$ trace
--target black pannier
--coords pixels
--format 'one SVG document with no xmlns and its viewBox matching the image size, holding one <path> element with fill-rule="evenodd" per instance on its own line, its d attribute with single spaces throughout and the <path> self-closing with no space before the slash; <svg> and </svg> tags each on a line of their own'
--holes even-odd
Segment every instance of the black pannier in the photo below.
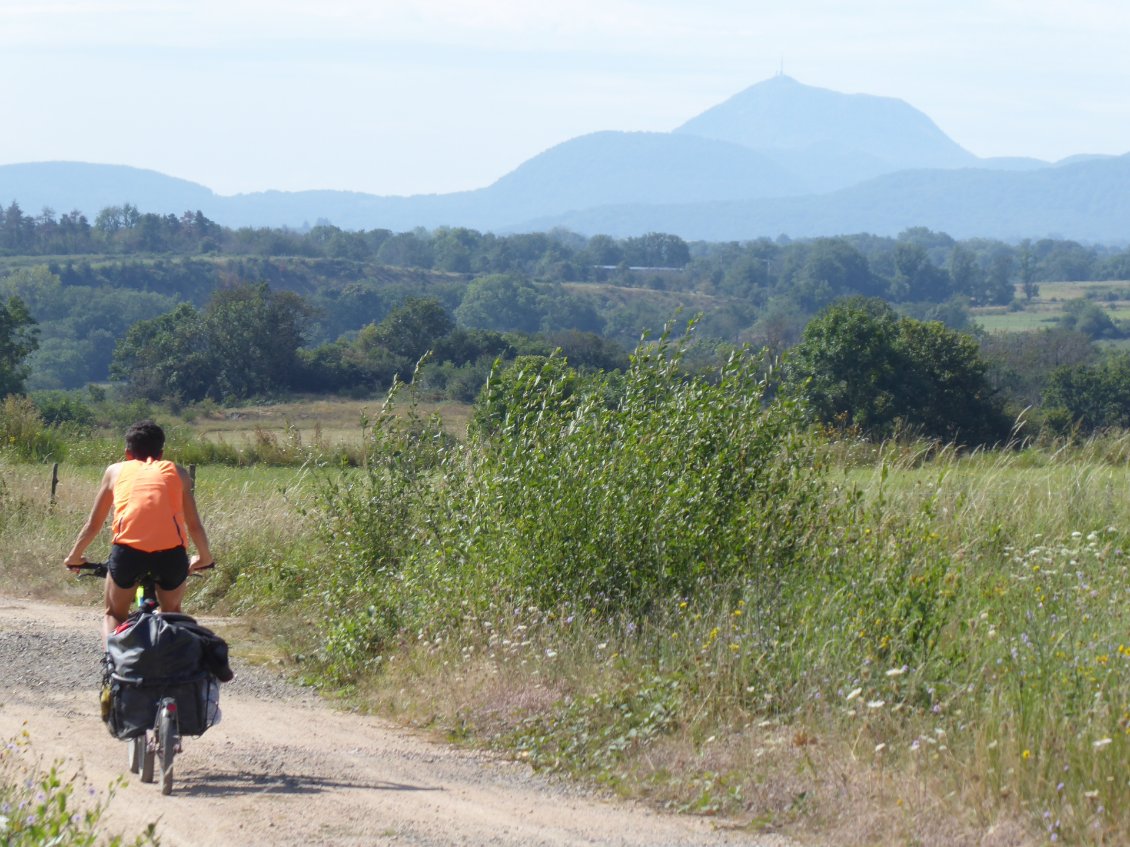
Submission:
<svg viewBox="0 0 1130 847">
<path fill-rule="evenodd" d="M 109 664 L 109 708 L 104 718 L 111 734 L 120 739 L 135 738 L 154 726 L 159 703 L 165 697 L 176 698 L 179 730 L 182 735 L 200 735 L 219 718 L 219 681 L 217 677 L 230 679 L 226 643 L 186 615 L 137 612 L 107 641 Z"/>
<path fill-rule="evenodd" d="M 212 674 L 204 674 L 195 680 L 152 684 L 123 679 L 114 674 L 110 682 L 110 708 L 107 724 L 110 733 L 121 740 L 140 736 L 154 727 L 160 701 L 166 697 L 173 697 L 177 704 L 177 723 L 180 734 L 199 736 L 217 720 L 219 699 L 219 682 Z"/>
</svg>

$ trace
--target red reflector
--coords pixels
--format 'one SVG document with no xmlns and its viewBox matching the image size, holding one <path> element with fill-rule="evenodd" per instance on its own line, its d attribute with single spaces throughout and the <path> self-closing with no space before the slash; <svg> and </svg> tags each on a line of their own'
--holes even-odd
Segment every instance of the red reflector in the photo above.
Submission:
<svg viewBox="0 0 1130 847">
<path fill-rule="evenodd" d="M 177 711 L 177 707 L 175 703 L 170 703 L 168 706 L 168 710 L 170 713 L 174 713 Z"/>
</svg>

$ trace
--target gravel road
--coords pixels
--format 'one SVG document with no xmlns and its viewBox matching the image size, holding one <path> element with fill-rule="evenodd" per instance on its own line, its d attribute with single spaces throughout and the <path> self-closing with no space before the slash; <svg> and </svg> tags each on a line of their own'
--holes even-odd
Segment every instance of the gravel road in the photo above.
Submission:
<svg viewBox="0 0 1130 847">
<path fill-rule="evenodd" d="M 236 660 L 237 679 L 222 689 L 223 721 L 202 737 L 186 739 L 184 753 L 177 757 L 174 793 L 164 798 L 157 787 L 131 779 L 112 801 L 106 821 L 110 832 L 135 833 L 154 820 L 162 845 L 204 847 L 313 845 L 478 845 L 563 847 L 567 845 L 796 847 L 782 836 L 747 833 L 704 818 L 665 816 L 634 805 L 590 795 L 564 782 L 542 777 L 526 766 L 484 753 L 449 747 L 377 719 L 338 711 L 308 691 L 289 684 L 266 670 L 242 665 Z M 70 771 L 81 770 L 93 785 L 103 788 L 126 771 L 126 746 L 108 734 L 98 716 L 97 701 L 100 610 L 0 597 L 0 666 L 6 669 L 9 688 L 0 694 L 0 737 L 8 740 L 27 727 L 34 751 L 47 762 L 61 757 Z"/>
</svg>

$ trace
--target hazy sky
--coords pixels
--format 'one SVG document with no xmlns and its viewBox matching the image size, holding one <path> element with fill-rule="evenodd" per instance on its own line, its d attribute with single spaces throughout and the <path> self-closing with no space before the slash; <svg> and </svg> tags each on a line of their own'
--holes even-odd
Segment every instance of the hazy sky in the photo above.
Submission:
<svg viewBox="0 0 1130 847">
<path fill-rule="evenodd" d="M 64 160 L 133 165 L 198 182 L 220 193 L 327 188 L 389 194 L 444 192 L 485 186 L 532 156 L 569 138 L 600 129 L 668 131 L 779 69 L 808 85 L 901 98 L 926 113 L 952 138 L 978 156 L 1025 155 L 1054 160 L 1074 153 L 1130 153 L 1130 2 L 1126 0 L 775 0 L 153 0 L 0 0 L 0 163 Z"/>
</svg>

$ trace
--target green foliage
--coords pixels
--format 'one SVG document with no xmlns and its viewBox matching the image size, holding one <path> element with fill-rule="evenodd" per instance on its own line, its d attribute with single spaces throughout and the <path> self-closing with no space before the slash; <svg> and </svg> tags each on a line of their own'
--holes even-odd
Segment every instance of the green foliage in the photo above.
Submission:
<svg viewBox="0 0 1130 847">
<path fill-rule="evenodd" d="M 500 331 L 511 330 L 534 332 L 538 330 L 541 320 L 537 289 L 527 280 L 511 275 L 489 275 L 472 280 L 454 314 L 460 325 L 471 328 Z"/>
<path fill-rule="evenodd" d="M 36 323 L 24 303 L 18 297 L 10 296 L 5 304 L 0 303 L 0 397 L 10 394 L 22 392 L 29 371 L 25 361 L 29 355 L 35 351 L 38 345 Z"/>
<path fill-rule="evenodd" d="M 929 437 L 975 445 L 1007 440 L 1010 426 L 988 384 L 987 369 L 974 339 L 938 324 L 900 317 L 883 301 L 852 298 L 831 306 L 809 324 L 790 364 L 792 381 L 804 390 L 821 420 L 829 425 L 855 427 L 873 437 L 888 437 L 902 425 Z"/>
<path fill-rule="evenodd" d="M 332 563 L 325 573 L 322 600 L 324 611 L 323 656 L 327 673 L 337 679 L 347 679 L 381 664 L 388 642 L 396 636 L 415 607 L 430 599 L 417 593 L 421 587 L 412 583 L 411 571 L 425 537 L 424 516 L 432 512 L 436 501 L 430 476 L 448 442 L 438 419 L 422 420 L 411 407 L 407 416 L 395 414 L 396 401 L 404 385 L 396 382 L 375 419 L 362 421 L 365 455 L 362 468 L 323 477 L 315 499 L 316 523 Z"/>
<path fill-rule="evenodd" d="M 113 847 L 155 845 L 159 844 L 154 824 L 150 824 L 145 832 L 131 839 L 121 835 L 105 835 L 102 819 L 121 782 L 111 785 L 107 798 L 80 798 L 75 791 L 82 786 L 77 777 L 65 780 L 60 773 L 61 763 L 56 762 L 44 770 L 31 760 L 26 734 L 13 741 L 9 741 L 0 753 L 0 841 L 7 847 L 91 847 L 98 844 Z M 90 789 L 91 797 L 97 796 L 94 790 Z"/>
<path fill-rule="evenodd" d="M 468 555 L 477 568 L 543 607 L 563 601 L 642 611 L 658 599 L 740 579 L 765 579 L 802 565 L 806 546 L 818 532 L 819 471 L 803 429 L 801 408 L 784 396 L 771 397 L 761 361 L 744 351 L 736 353 L 711 380 L 685 375 L 680 366 L 685 346 L 672 346 L 664 337 L 657 345 L 638 348 L 620 387 L 616 406 L 607 406 L 603 381 L 575 388 L 572 372 L 552 365 L 513 367 L 513 379 L 488 386 L 479 407 L 493 424 L 478 430 L 485 439 L 470 476 L 475 488 L 463 497 L 478 508 L 466 518 L 476 529 Z"/>
<path fill-rule="evenodd" d="M 1090 434 L 1103 429 L 1130 427 L 1130 353 L 1114 351 L 1097 363 L 1061 367 L 1051 373 L 1044 398 L 1048 423 L 1062 434 L 1074 432 Z"/>
<path fill-rule="evenodd" d="M 202 313 L 187 303 L 162 316 L 134 324 L 115 350 L 111 374 L 125 382 L 132 396 L 153 400 L 172 398 L 182 401 L 244 399 L 286 389 L 296 375 L 305 309 L 300 298 L 288 292 L 272 292 L 266 284 L 225 289 L 216 294 Z"/>
<path fill-rule="evenodd" d="M 19 458 L 35 461 L 59 460 L 63 458 L 66 450 L 65 440 L 59 431 L 46 426 L 34 402 L 26 396 L 8 395 L 0 404 L 0 451 L 10 452 Z"/>
<path fill-rule="evenodd" d="M 526 720 L 510 739 L 511 746 L 535 768 L 584 776 L 594 776 L 602 782 L 617 784 L 625 758 L 643 749 L 678 726 L 688 698 L 687 685 L 676 676 L 658 676 L 629 681 L 622 690 L 597 693 L 561 704 L 548 715 L 539 715 Z"/>
<path fill-rule="evenodd" d="M 1105 309 L 1090 300 L 1079 298 L 1069 301 L 1064 307 L 1064 312 L 1060 320 L 1060 326 L 1066 330 L 1080 332 L 1093 340 L 1104 339 L 1116 339 L 1124 337 L 1125 333 L 1116 325 Z"/>
<path fill-rule="evenodd" d="M 89 404 L 76 394 L 59 391 L 49 391 L 47 392 L 33 392 L 31 398 L 45 424 L 50 425 L 70 424 L 80 427 L 88 427 L 95 422 L 95 413 Z"/>
</svg>

